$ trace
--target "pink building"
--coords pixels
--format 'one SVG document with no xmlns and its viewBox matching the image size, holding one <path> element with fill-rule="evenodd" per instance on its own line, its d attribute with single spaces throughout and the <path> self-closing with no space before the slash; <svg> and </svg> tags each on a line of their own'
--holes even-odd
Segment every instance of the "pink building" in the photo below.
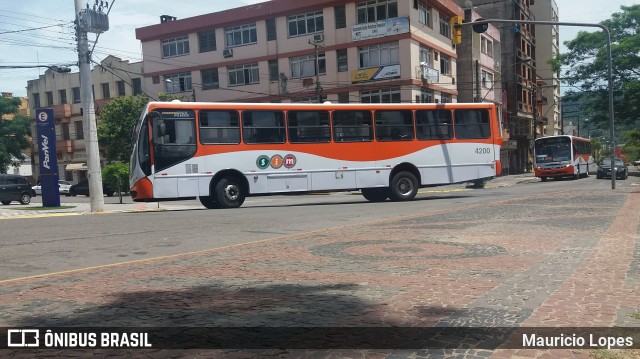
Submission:
<svg viewBox="0 0 640 359">
<path fill-rule="evenodd" d="M 145 89 L 150 93 L 162 92 L 183 95 L 202 101 L 282 102 L 317 102 L 318 98 L 335 102 L 456 102 L 456 49 L 451 43 L 450 16 L 462 15 L 462 9 L 451 0 L 367 0 L 363 1 L 343 0 L 275 0 L 267 2 L 183 19 L 163 15 L 159 24 L 136 29 L 136 36 L 142 43 Z"/>
</svg>

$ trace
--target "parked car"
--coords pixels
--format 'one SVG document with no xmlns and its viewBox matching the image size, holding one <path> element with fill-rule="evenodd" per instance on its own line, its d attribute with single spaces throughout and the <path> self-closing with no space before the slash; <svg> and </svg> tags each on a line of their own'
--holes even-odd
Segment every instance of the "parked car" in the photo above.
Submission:
<svg viewBox="0 0 640 359">
<path fill-rule="evenodd" d="M 617 179 L 627 180 L 628 175 L 628 167 L 621 158 L 615 158 L 613 170 Z M 596 177 L 598 179 L 607 177 L 611 177 L 612 173 L 611 159 L 607 158 L 602 161 L 598 166 Z"/>
<path fill-rule="evenodd" d="M 74 185 L 69 188 L 69 194 L 72 196 L 82 195 L 89 196 L 89 183 L 87 179 L 86 179 Z M 115 192 L 107 184 L 103 182 L 103 193 L 111 198 Z"/>
<path fill-rule="evenodd" d="M 69 188 L 73 185 L 69 182 L 64 180 L 59 180 L 58 182 L 59 190 L 59 194 L 63 194 L 68 195 L 69 193 Z M 33 191 L 34 191 L 35 195 L 41 195 L 42 193 L 41 184 L 32 187 Z"/>
<path fill-rule="evenodd" d="M 0 202 L 4 205 L 8 205 L 13 201 L 17 201 L 24 205 L 29 204 L 33 195 L 33 191 L 27 178 L 23 176 L 10 174 L 0 174 Z"/>
</svg>

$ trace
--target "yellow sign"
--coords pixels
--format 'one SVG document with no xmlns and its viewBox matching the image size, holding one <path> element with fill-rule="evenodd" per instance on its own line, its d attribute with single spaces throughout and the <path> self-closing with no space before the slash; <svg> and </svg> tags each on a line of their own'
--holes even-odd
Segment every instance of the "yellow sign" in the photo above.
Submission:
<svg viewBox="0 0 640 359">
<path fill-rule="evenodd" d="M 379 68 L 377 67 L 375 68 L 364 69 L 353 71 L 352 70 L 351 77 L 352 83 L 358 82 L 367 81 L 371 80 L 376 73 L 378 72 Z"/>
</svg>

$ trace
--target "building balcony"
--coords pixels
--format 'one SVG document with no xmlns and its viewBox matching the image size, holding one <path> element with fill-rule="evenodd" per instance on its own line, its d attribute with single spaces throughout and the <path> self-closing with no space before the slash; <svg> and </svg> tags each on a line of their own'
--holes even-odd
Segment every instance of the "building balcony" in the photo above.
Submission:
<svg viewBox="0 0 640 359">
<path fill-rule="evenodd" d="M 61 118 L 70 118 L 71 116 L 71 105 L 69 104 L 62 104 L 58 105 L 53 105 L 54 118 L 60 119 Z"/>
</svg>

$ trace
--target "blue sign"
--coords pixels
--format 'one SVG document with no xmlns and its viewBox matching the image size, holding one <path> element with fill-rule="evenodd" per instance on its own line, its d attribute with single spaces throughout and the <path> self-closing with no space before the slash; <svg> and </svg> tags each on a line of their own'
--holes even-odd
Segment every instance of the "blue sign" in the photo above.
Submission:
<svg viewBox="0 0 640 359">
<path fill-rule="evenodd" d="M 36 114 L 37 140 L 39 156 L 40 180 L 42 195 L 42 199 L 43 207 L 60 207 L 60 201 L 58 179 L 59 179 L 56 149 L 56 145 L 55 126 L 53 109 L 48 108 L 46 109 L 37 109 Z"/>
</svg>

